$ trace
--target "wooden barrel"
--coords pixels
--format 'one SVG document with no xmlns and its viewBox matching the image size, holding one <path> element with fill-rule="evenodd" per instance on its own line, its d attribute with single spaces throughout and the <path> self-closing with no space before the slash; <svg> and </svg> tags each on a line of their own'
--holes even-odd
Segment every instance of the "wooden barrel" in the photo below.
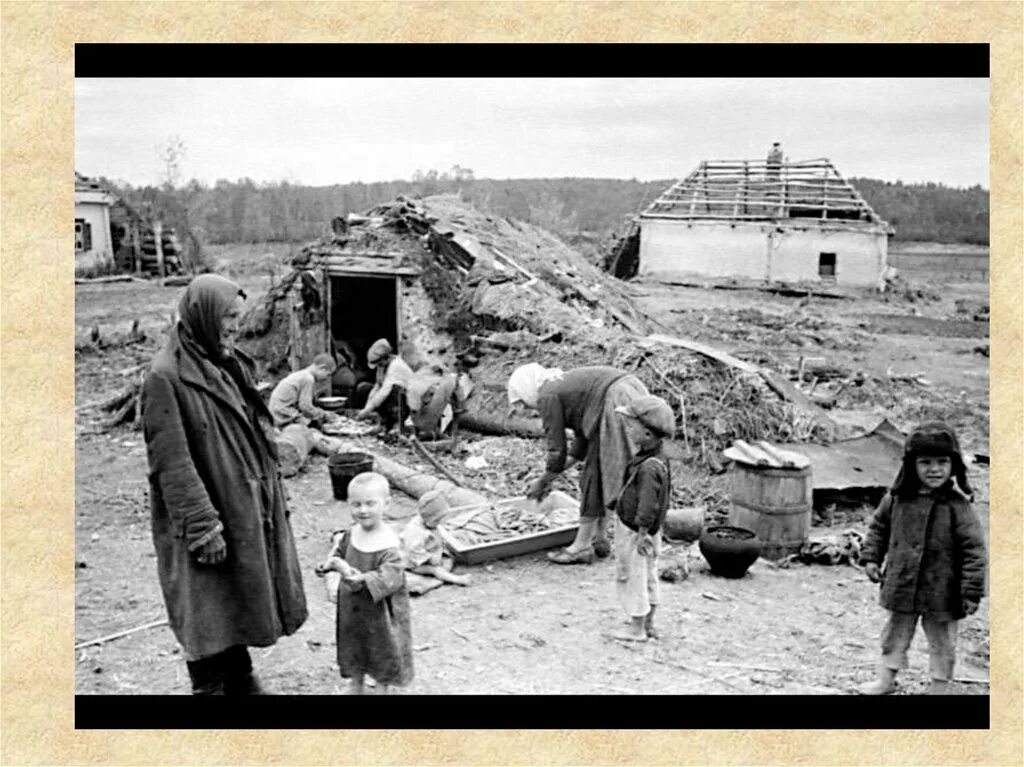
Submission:
<svg viewBox="0 0 1024 767">
<path fill-rule="evenodd" d="M 812 480 L 810 467 L 795 469 L 760 467 L 736 462 L 730 475 L 730 488 L 731 507 L 729 517 L 729 525 L 747 528 L 754 531 L 763 544 L 761 556 L 775 560 L 797 551 L 807 539 L 812 520 Z"/>
</svg>

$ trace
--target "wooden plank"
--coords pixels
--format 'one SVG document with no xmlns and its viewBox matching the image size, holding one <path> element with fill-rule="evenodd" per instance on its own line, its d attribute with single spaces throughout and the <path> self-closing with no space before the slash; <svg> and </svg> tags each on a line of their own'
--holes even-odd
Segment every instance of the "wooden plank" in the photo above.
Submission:
<svg viewBox="0 0 1024 767">
<path fill-rule="evenodd" d="M 646 336 L 645 340 L 691 350 L 739 370 L 750 373 L 759 373 L 759 368 L 751 363 L 739 359 L 725 352 L 701 343 L 663 334 L 653 334 Z"/>
<path fill-rule="evenodd" d="M 806 412 L 816 417 L 819 422 L 832 427 L 836 426 L 835 422 L 826 414 L 824 410 L 798 389 L 789 381 L 776 372 L 762 368 L 758 372 L 771 389 L 784 399 L 793 403 Z"/>
</svg>

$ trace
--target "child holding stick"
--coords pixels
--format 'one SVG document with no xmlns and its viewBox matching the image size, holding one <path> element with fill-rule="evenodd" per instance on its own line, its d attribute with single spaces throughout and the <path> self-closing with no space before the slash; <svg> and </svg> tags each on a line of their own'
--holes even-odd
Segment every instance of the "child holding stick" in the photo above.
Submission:
<svg viewBox="0 0 1024 767">
<path fill-rule="evenodd" d="M 364 694 L 364 676 L 372 676 L 383 694 L 391 692 L 391 685 L 407 685 L 413 677 L 409 602 L 398 535 L 384 522 L 383 516 L 390 504 L 390 489 L 386 478 L 374 472 L 365 472 L 353 478 L 348 488 L 348 498 L 355 524 L 337 536 L 326 561 L 317 567 L 318 574 L 340 573 L 337 597 L 336 641 L 339 670 L 343 678 L 351 679 L 351 694 Z"/>
<path fill-rule="evenodd" d="M 861 554 L 867 576 L 872 582 L 881 582 L 880 604 L 890 612 L 881 636 L 881 655 L 877 680 L 859 688 L 863 694 L 886 694 L 894 691 L 897 672 L 907 666 L 907 652 L 920 619 L 929 644 L 931 684 L 929 694 L 945 694 L 953 677 L 958 620 L 976 612 L 984 592 L 987 561 L 981 525 L 968 500 L 971 491 L 956 435 L 950 427 L 940 422 L 929 422 L 916 429 L 907 440 L 902 467 L 890 493 L 884 497 L 872 519 Z"/>
</svg>

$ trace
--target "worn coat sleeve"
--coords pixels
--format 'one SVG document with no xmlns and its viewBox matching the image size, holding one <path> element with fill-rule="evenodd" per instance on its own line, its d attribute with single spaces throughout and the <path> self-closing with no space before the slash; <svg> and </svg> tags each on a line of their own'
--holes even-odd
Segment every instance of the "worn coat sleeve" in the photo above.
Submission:
<svg viewBox="0 0 1024 767">
<path fill-rule="evenodd" d="M 541 417 L 547 444 L 547 453 L 546 472 L 553 474 L 558 474 L 564 470 L 567 454 L 563 408 L 557 397 L 547 396 L 540 399 L 538 403 L 538 407 Z"/>
<path fill-rule="evenodd" d="M 637 479 L 637 508 L 635 522 L 638 529 L 649 532 L 653 534 L 657 532 L 657 525 L 660 515 L 665 477 L 662 470 L 655 466 L 652 459 L 644 462 L 639 469 Z"/>
<path fill-rule="evenodd" d="M 395 383 L 395 378 L 392 373 L 390 363 L 384 375 L 385 376 L 378 378 L 378 382 L 373 388 L 364 407 L 366 411 L 376 411 L 383 404 L 390 394 Z"/>
<path fill-rule="evenodd" d="M 388 549 L 382 552 L 380 561 L 376 569 L 365 573 L 365 585 L 375 603 L 403 588 L 404 583 L 404 564 L 402 556 L 398 549 Z"/>
<path fill-rule="evenodd" d="M 873 562 L 877 564 L 881 564 L 888 550 L 891 526 L 891 512 L 893 500 L 891 495 L 887 493 L 883 498 L 870 521 L 866 537 L 861 550 L 861 563 Z"/>
<path fill-rule="evenodd" d="M 968 502 L 954 505 L 955 533 L 961 557 L 961 597 L 979 601 L 984 595 L 987 559 L 982 528 L 978 516 Z"/>
<path fill-rule="evenodd" d="M 335 557 L 345 559 L 345 554 L 346 530 L 337 530 L 332 533 L 332 547 L 327 556 L 328 559 Z"/>
<path fill-rule="evenodd" d="M 194 465 L 173 383 L 163 374 L 153 371 L 146 380 L 143 392 L 143 417 L 145 440 L 147 444 L 151 477 L 175 526 L 182 530 L 190 550 L 198 549 L 224 529 L 220 518 Z"/>
<path fill-rule="evenodd" d="M 324 420 L 329 416 L 325 411 L 315 406 L 313 401 L 314 387 L 314 382 L 308 379 L 304 379 L 299 385 L 298 402 L 298 408 L 301 413 L 312 420 Z"/>
<path fill-rule="evenodd" d="M 589 447 L 589 440 L 579 431 L 573 431 L 573 441 L 569 451 L 569 455 L 578 461 L 583 461 L 586 457 Z"/>
</svg>

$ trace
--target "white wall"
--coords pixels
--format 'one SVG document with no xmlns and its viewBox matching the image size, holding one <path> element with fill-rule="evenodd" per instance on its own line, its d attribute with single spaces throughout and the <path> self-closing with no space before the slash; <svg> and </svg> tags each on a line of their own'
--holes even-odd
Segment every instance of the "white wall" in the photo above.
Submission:
<svg viewBox="0 0 1024 767">
<path fill-rule="evenodd" d="M 786 282 L 819 281 L 819 256 L 821 252 L 836 253 L 836 284 L 879 286 L 887 263 L 887 236 L 882 232 L 833 231 L 816 228 L 805 230 L 750 223 L 693 223 L 685 221 L 660 219 L 642 219 L 641 225 L 639 274 L 725 276 Z"/>
<path fill-rule="evenodd" d="M 655 219 L 642 219 L 641 224 L 639 274 L 672 273 L 712 276 L 733 276 L 767 280 L 768 268 L 768 254 L 766 232 L 761 225 L 741 224 L 732 227 L 729 223 L 708 225 L 675 220 Z"/>
<path fill-rule="evenodd" d="M 91 248 L 86 251 L 76 251 L 75 258 L 76 268 L 85 268 L 97 265 L 113 258 L 110 227 L 109 206 L 105 204 L 75 202 L 75 220 L 82 219 L 91 226 Z"/>
<path fill-rule="evenodd" d="M 786 230 L 782 233 L 772 232 L 772 253 L 769 279 L 775 281 L 819 280 L 819 255 L 824 252 L 836 254 L 836 284 L 856 286 L 880 286 L 886 265 L 887 247 L 887 236 L 883 233 L 817 230 L 803 231 Z"/>
</svg>

